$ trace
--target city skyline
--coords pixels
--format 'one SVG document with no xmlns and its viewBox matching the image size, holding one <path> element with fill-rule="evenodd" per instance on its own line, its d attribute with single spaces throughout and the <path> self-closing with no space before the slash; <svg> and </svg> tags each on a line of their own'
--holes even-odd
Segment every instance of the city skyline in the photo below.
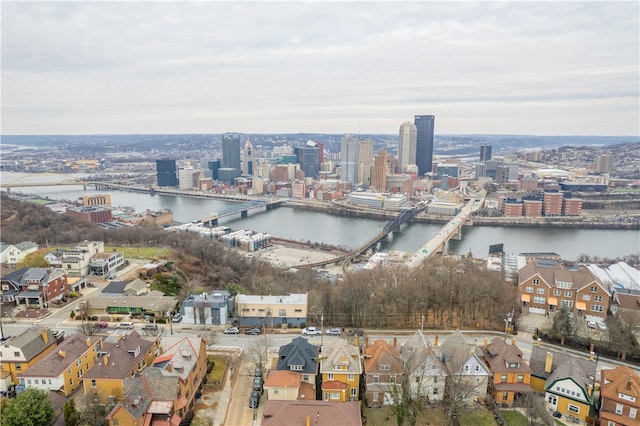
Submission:
<svg viewBox="0 0 640 426">
<path fill-rule="evenodd" d="M 2 2 L 2 134 L 262 133 L 397 134 L 398 127 L 416 115 L 429 114 L 438 117 L 438 134 L 623 135 L 640 135 L 640 89 L 638 85 L 640 8 L 637 2 L 370 2 L 364 8 L 362 2 L 275 3 L 269 2 Z"/>
</svg>

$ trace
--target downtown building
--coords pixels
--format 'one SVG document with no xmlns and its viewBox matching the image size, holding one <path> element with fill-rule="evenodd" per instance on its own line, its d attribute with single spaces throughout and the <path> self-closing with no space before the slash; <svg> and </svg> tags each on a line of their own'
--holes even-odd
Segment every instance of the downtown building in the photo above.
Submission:
<svg viewBox="0 0 640 426">
<path fill-rule="evenodd" d="M 166 159 L 156 160 L 157 180 L 158 186 L 165 187 L 174 187 L 178 186 L 178 180 L 177 173 L 176 160 Z"/>
<path fill-rule="evenodd" d="M 398 155 L 397 158 L 398 173 L 402 173 L 406 171 L 408 166 L 417 164 L 416 163 L 417 126 L 408 121 L 400 126 L 399 135 Z"/>
<path fill-rule="evenodd" d="M 421 177 L 432 171 L 434 139 L 434 128 L 435 116 L 431 115 L 416 115 L 414 118 L 414 123 L 417 129 L 416 144 L 416 164 L 418 168 L 418 173 Z"/>
</svg>

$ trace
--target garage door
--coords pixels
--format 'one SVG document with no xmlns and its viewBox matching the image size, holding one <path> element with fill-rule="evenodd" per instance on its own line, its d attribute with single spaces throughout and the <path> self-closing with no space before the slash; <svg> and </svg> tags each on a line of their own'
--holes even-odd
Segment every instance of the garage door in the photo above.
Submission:
<svg viewBox="0 0 640 426">
<path fill-rule="evenodd" d="M 537 314 L 541 314 L 542 315 L 546 314 L 546 310 L 544 308 L 530 307 L 529 308 L 529 313 Z"/>
</svg>

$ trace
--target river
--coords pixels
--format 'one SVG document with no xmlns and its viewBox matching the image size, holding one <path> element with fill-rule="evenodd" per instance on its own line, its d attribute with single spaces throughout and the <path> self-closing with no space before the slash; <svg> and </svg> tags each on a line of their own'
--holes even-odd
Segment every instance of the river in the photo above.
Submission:
<svg viewBox="0 0 640 426">
<path fill-rule="evenodd" d="M 449 253 L 462 254 L 472 253 L 477 257 L 486 257 L 489 245 L 503 243 L 505 252 L 509 253 L 532 252 L 556 252 L 566 259 L 574 259 L 581 254 L 602 257 L 615 258 L 640 252 L 640 231 L 629 230 L 509 228 L 500 227 L 474 226 L 463 228 L 461 241 L 452 240 L 448 247 Z M 259 232 L 265 232 L 277 237 L 303 241 L 319 242 L 352 248 L 358 247 L 380 231 L 384 225 L 384 220 L 343 217 L 285 207 L 270 211 L 252 210 L 246 219 L 234 216 L 221 219 L 220 224 L 229 226 L 235 229 L 249 229 Z M 78 186 L 13 188 L 12 192 L 20 191 L 54 199 L 73 200 L 83 196 L 109 192 L 113 206 L 132 206 L 138 211 L 168 209 L 173 211 L 175 220 L 179 222 L 189 222 L 200 219 L 233 203 L 221 200 L 204 199 L 135 193 L 123 191 L 98 191 L 90 187 L 85 190 Z M 439 225 L 413 223 L 404 226 L 380 246 L 382 251 L 396 250 L 414 252 L 429 238 L 439 230 Z M 1 171 L 2 182 L 11 182 L 25 175 Z M 40 182 L 56 178 L 53 174 L 36 177 L 28 177 L 29 181 Z"/>
</svg>

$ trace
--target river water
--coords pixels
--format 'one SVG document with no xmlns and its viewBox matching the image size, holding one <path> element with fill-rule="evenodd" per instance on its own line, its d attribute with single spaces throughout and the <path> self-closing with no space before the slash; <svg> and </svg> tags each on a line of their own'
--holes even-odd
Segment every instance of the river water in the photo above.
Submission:
<svg viewBox="0 0 640 426">
<path fill-rule="evenodd" d="M 452 240 L 448 247 L 449 253 L 462 254 L 472 253 L 477 257 L 486 257 L 489 245 L 503 243 L 506 253 L 534 252 L 555 252 L 567 259 L 574 259 L 581 254 L 611 258 L 640 253 L 640 231 L 620 230 L 515 228 L 474 226 L 463 228 L 461 241 Z M 385 224 L 385 220 L 350 218 L 288 208 L 280 208 L 268 212 L 260 209 L 250 211 L 248 218 L 242 218 L 238 215 L 221 219 L 219 223 L 237 229 L 249 229 L 279 237 L 302 241 L 319 242 L 351 248 L 358 247 L 380 231 Z M 179 222 L 189 222 L 203 218 L 233 203 L 228 201 L 135 193 L 123 191 L 98 191 L 89 186 L 86 191 L 78 186 L 13 188 L 12 192 L 20 191 L 35 194 L 52 199 L 73 200 L 83 196 L 109 192 L 113 206 L 132 206 L 138 211 L 168 209 L 173 211 L 175 220 Z M 438 225 L 413 223 L 405 225 L 380 246 L 382 251 L 396 250 L 414 252 L 440 229 Z M 28 177 L 22 181 L 37 182 L 48 182 L 57 178 L 51 175 Z M 2 182 L 11 182 L 25 175 L 1 171 Z"/>
</svg>

